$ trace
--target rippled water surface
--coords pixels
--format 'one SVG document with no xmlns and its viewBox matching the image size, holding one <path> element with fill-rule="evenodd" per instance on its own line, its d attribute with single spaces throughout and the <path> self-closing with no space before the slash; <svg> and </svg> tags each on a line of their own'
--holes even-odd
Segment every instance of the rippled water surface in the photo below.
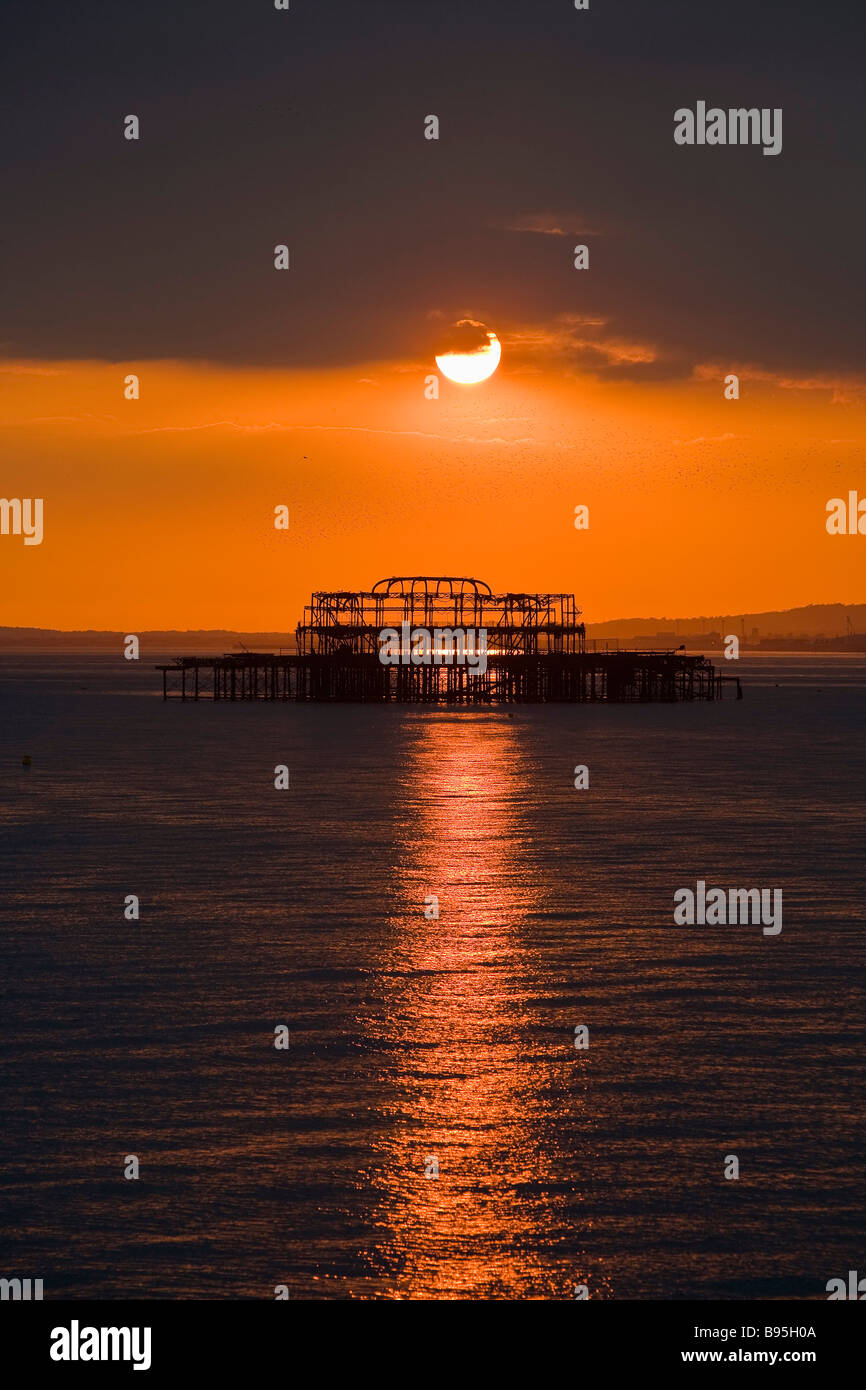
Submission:
<svg viewBox="0 0 866 1390">
<path fill-rule="evenodd" d="M 268 1298 L 281 1283 L 297 1298 L 571 1298 L 578 1283 L 601 1298 L 813 1298 L 863 1260 L 858 1102 L 862 1099 L 862 965 L 866 659 L 850 657 L 744 657 L 745 700 L 693 706 L 541 707 L 453 713 L 391 707 L 161 703 L 155 670 L 101 656 L 45 657 L 0 656 L 0 919 L 3 936 L 2 1274 L 45 1278 L 46 1296 Z M 766 938 L 758 926 L 674 926 L 673 892 L 701 880 L 724 887 L 782 887 L 783 932 Z M 124 920 L 125 895 L 139 895 L 140 921 Z M 290 767 L 290 790 L 274 790 L 274 767 Z M 574 790 L 575 765 L 589 766 L 590 789 Z M 129 1154 L 140 1157 L 140 1181 L 122 1178 Z M 724 1180 L 726 1155 L 739 1156 L 740 1180 Z M 289 1050 L 273 1047 L 278 1024 L 290 1028 Z M 589 1027 L 589 1050 L 573 1046 L 579 1024 Z M 424 915 L 429 896 L 439 898 L 439 920 Z"/>
</svg>

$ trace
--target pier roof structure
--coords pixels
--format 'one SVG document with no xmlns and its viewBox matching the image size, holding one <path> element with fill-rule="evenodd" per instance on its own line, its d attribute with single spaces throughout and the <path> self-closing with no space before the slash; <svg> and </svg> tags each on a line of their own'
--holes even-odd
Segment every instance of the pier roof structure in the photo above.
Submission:
<svg viewBox="0 0 866 1390">
<path fill-rule="evenodd" d="M 325 591 L 314 593 L 297 630 L 297 646 L 299 654 L 378 654 L 381 633 L 384 628 L 398 629 L 407 621 L 413 628 L 487 630 L 488 651 L 495 654 L 536 655 L 546 652 L 573 653 L 585 650 L 585 628 L 573 595 L 561 593 L 493 593 L 489 585 L 477 578 L 445 576 L 397 576 L 377 581 L 369 591 Z"/>
</svg>

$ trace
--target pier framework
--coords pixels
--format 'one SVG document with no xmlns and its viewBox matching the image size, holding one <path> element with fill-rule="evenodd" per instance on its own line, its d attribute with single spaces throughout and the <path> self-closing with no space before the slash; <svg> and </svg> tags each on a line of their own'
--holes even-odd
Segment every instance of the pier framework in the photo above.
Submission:
<svg viewBox="0 0 866 1390">
<path fill-rule="evenodd" d="M 495 595 L 481 580 L 422 576 L 381 580 L 369 591 L 315 592 L 298 628 L 296 653 L 243 652 L 204 657 L 184 656 L 157 668 L 163 672 L 163 698 L 194 700 L 407 703 L 430 705 L 483 705 L 560 702 L 667 702 L 721 699 L 726 686 L 742 694 L 738 678 L 720 675 L 706 657 L 678 650 L 645 652 L 601 649 L 588 642 L 573 595 L 510 593 Z M 429 662 L 414 662 L 405 643 L 398 664 L 382 664 L 383 631 L 403 632 L 419 630 L 446 632 Z M 459 663 L 455 633 L 463 633 L 476 653 L 483 633 L 487 656 L 483 668 Z"/>
</svg>

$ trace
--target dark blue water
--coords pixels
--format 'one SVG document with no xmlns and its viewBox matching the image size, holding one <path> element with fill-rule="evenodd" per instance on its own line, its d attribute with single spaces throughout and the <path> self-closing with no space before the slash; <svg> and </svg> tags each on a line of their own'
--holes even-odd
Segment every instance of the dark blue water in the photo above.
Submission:
<svg viewBox="0 0 866 1390">
<path fill-rule="evenodd" d="M 270 1298 L 281 1283 L 297 1298 L 572 1298 L 579 1283 L 595 1298 L 824 1298 L 827 1280 L 862 1266 L 861 1136 L 855 1123 L 863 1078 L 862 935 L 866 881 L 863 858 L 865 659 L 775 655 L 741 660 L 745 700 L 680 706 L 544 707 L 431 713 L 409 708 L 161 703 L 155 670 L 106 656 L 0 656 L 0 917 L 3 945 L 2 1275 L 43 1277 L 46 1297 Z M 674 926 L 673 892 L 702 878 L 710 885 L 783 889 L 783 931 L 765 937 L 758 926 Z M 574 765 L 590 767 L 590 789 L 574 790 Z M 140 921 L 124 920 L 126 895 L 140 897 Z M 275 765 L 289 766 L 290 789 L 274 790 Z M 127 1155 L 139 1157 L 140 1180 L 123 1178 Z M 574 1027 L 589 1027 L 589 1049 L 574 1049 Z M 738 1156 L 740 1179 L 725 1180 L 726 1155 Z M 291 1030 L 288 1050 L 273 1047 L 278 1024 Z M 424 918 L 425 897 L 437 895 L 439 920 Z"/>
</svg>

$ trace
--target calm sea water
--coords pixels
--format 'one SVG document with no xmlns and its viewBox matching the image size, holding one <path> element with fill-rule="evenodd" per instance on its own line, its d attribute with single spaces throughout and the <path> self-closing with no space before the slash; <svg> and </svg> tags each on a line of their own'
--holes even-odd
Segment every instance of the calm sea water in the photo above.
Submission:
<svg viewBox="0 0 866 1390">
<path fill-rule="evenodd" d="M 850 657 L 743 657 L 744 700 L 711 705 L 523 708 L 483 712 L 162 703 L 157 671 L 105 656 L 0 657 L 0 916 L 3 944 L 2 1275 L 44 1278 L 46 1297 L 269 1298 L 280 1283 L 296 1298 L 570 1298 L 580 1282 L 597 1298 L 824 1298 L 826 1280 L 864 1266 L 858 1101 L 862 1094 L 862 965 L 866 659 Z M 673 892 L 701 878 L 714 886 L 783 888 L 784 930 L 673 925 Z M 589 765 L 590 790 L 573 789 L 574 765 Z M 140 897 L 140 921 L 124 921 L 124 897 Z M 277 763 L 290 767 L 290 790 L 273 789 Z M 724 1180 L 727 1154 L 739 1156 L 740 1180 Z M 589 1050 L 574 1049 L 576 1024 L 589 1026 Z M 274 1049 L 276 1025 L 290 1028 L 289 1050 Z M 439 921 L 423 916 L 428 894 L 439 896 Z M 139 1181 L 122 1177 L 130 1154 L 140 1159 Z"/>
</svg>

